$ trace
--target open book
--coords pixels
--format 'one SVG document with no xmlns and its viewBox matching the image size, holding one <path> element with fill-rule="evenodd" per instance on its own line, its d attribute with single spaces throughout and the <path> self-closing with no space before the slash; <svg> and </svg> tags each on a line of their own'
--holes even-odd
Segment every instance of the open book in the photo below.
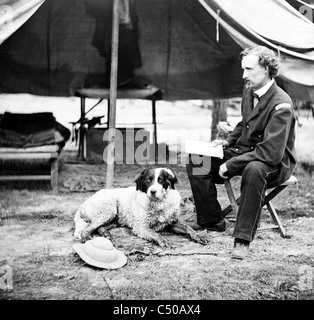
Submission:
<svg viewBox="0 0 314 320">
<path fill-rule="evenodd" d="M 207 142 L 195 140 L 187 140 L 186 142 L 185 149 L 186 153 L 193 154 L 204 155 L 214 157 L 223 158 L 223 149 L 222 145 L 218 145 L 215 148 L 211 142 Z"/>
</svg>

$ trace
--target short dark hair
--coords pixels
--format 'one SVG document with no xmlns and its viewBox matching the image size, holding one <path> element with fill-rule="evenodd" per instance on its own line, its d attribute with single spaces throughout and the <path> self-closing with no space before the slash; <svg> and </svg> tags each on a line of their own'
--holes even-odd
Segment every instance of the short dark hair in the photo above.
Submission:
<svg viewBox="0 0 314 320">
<path fill-rule="evenodd" d="M 258 56 L 259 60 L 259 64 L 264 67 L 268 67 L 269 69 L 269 74 L 270 78 L 278 76 L 280 67 L 280 63 L 279 58 L 275 55 L 274 51 L 263 46 L 255 46 L 257 47 L 253 47 L 247 48 L 240 53 L 240 59 L 242 60 L 244 56 L 247 56 L 253 54 Z"/>
</svg>

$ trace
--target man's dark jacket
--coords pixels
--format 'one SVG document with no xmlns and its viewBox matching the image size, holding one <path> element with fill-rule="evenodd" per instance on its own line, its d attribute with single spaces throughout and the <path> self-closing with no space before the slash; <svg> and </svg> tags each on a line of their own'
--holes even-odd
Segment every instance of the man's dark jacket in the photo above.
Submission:
<svg viewBox="0 0 314 320">
<path fill-rule="evenodd" d="M 239 174 L 250 161 L 260 161 L 275 168 L 280 167 L 282 182 L 288 179 L 292 173 L 296 163 L 295 146 L 294 148 L 295 138 L 295 119 L 292 101 L 288 94 L 284 91 L 275 82 L 261 98 L 255 108 L 253 108 L 253 97 L 251 88 L 244 89 L 241 110 L 242 108 L 242 119 L 226 139 L 229 143 L 229 147 L 240 155 L 226 161 L 227 170 L 231 176 Z"/>
</svg>

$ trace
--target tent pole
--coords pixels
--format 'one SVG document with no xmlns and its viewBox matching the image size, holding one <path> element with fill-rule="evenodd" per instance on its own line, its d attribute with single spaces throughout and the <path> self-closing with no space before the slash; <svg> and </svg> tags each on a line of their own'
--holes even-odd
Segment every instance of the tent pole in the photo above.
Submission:
<svg viewBox="0 0 314 320">
<path fill-rule="evenodd" d="M 47 20 L 46 39 L 46 49 L 47 67 L 48 85 L 48 92 L 50 96 L 51 94 L 51 49 L 50 45 L 51 39 L 51 10 L 51 2 L 48 2 L 48 10 L 47 14 L 48 14 Z"/>
<path fill-rule="evenodd" d="M 81 96 L 81 112 L 80 123 L 80 127 L 79 146 L 79 160 L 83 161 L 85 160 L 84 155 L 84 140 L 85 130 L 84 126 L 85 114 L 85 97 Z"/>
<path fill-rule="evenodd" d="M 158 150 L 157 133 L 156 115 L 156 102 L 154 98 L 152 101 L 152 119 L 154 128 L 153 133 L 153 142 L 155 150 L 155 161 L 157 164 L 158 154 Z"/>
<path fill-rule="evenodd" d="M 107 102 L 107 129 L 109 129 L 109 125 L 110 111 L 110 99 L 108 99 Z"/>
<path fill-rule="evenodd" d="M 109 110 L 110 108 L 109 117 L 109 136 L 112 140 L 107 142 L 111 145 L 108 151 L 107 158 L 106 188 L 110 188 L 113 186 L 114 168 L 115 137 L 116 115 L 117 84 L 118 58 L 119 27 L 119 0 L 113 0 L 113 14 L 112 27 L 111 60 L 110 85 L 110 103 Z"/>
</svg>

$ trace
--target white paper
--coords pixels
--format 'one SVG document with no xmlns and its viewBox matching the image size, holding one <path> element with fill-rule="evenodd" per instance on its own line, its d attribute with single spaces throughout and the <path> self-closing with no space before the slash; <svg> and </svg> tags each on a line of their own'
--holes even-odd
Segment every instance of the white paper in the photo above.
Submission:
<svg viewBox="0 0 314 320">
<path fill-rule="evenodd" d="M 186 142 L 185 149 L 186 153 L 193 154 L 204 155 L 214 157 L 223 158 L 223 147 L 222 145 L 214 146 L 211 142 L 207 142 L 195 140 L 187 140 Z"/>
</svg>

